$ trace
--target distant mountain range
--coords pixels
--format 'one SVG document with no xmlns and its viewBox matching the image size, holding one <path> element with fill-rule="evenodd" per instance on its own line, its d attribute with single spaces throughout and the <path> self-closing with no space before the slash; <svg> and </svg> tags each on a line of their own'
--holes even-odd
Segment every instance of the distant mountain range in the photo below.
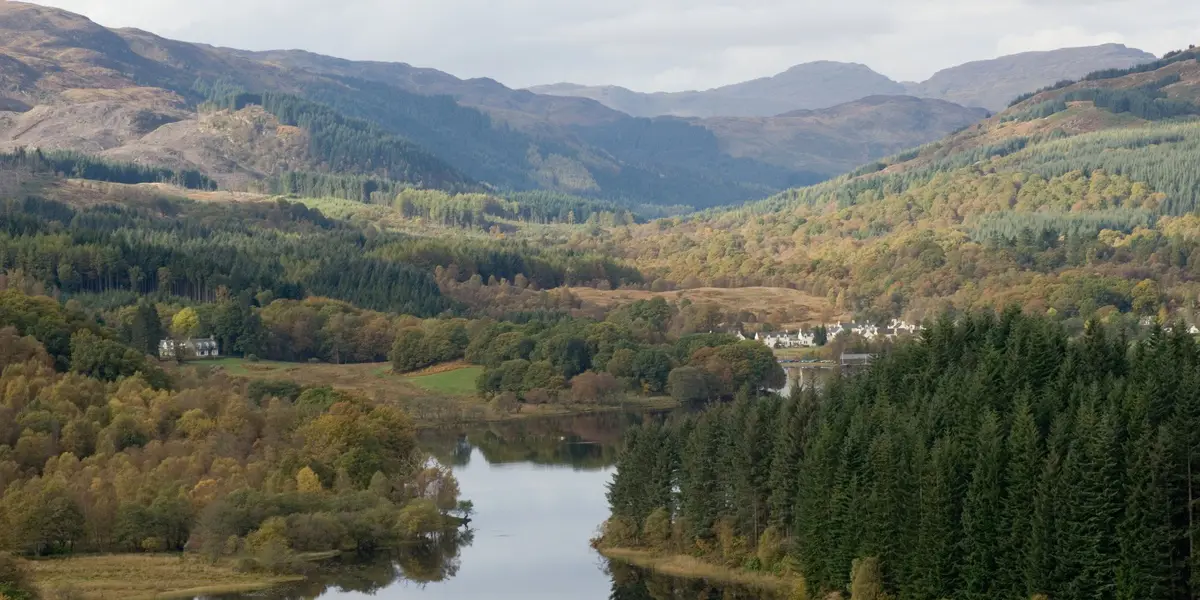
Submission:
<svg viewBox="0 0 1200 600">
<path fill-rule="evenodd" d="M 1024 53 L 968 63 L 940 71 L 928 80 L 920 83 L 896 82 L 862 64 L 821 61 L 801 64 L 777 75 L 704 91 L 669 93 L 640 93 L 616 86 L 586 86 L 564 83 L 533 87 L 529 90 L 541 94 L 589 98 L 631 115 L 646 117 L 668 115 L 686 117 L 738 116 L 765 117 L 795 110 L 826 108 L 874 95 L 908 95 L 945 100 L 969 107 L 982 107 L 994 112 L 1002 110 L 1015 96 L 1067 79 L 1074 79 L 1097 70 L 1128 67 L 1155 60 L 1155 55 L 1118 44 L 1107 44 L 1097 46 Z"/>
<path fill-rule="evenodd" d="M 904 97 L 905 88 L 861 66 L 820 63 L 798 67 L 779 77 L 730 86 L 726 112 L 710 119 L 640 118 L 590 99 L 510 89 L 491 79 L 461 79 L 436 70 L 395 63 L 350 61 L 299 51 L 252 52 L 169 40 L 137 29 L 108 29 L 74 13 L 32 4 L 0 2 L 0 150 L 32 147 L 78 151 L 104 158 L 203 172 L 233 190 L 296 172 L 384 177 L 415 185 L 456 189 L 543 190 L 641 205 L 708 207 L 757 199 L 786 188 L 824 180 L 866 162 L 939 138 L 985 117 L 985 112 L 939 100 Z M 754 116 L 734 109 L 762 97 L 763 111 L 780 116 Z M 821 108 L 799 114 L 789 96 Z"/>
</svg>

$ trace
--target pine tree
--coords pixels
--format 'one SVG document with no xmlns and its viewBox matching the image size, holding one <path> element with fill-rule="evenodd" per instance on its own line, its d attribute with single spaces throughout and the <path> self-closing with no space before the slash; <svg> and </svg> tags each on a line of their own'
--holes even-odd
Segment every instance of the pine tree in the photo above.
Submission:
<svg viewBox="0 0 1200 600">
<path fill-rule="evenodd" d="M 1007 443 L 1008 462 L 1004 476 L 1004 490 L 999 518 L 998 531 L 1001 536 L 1000 553 L 996 569 L 997 586 L 1001 593 L 1011 597 L 1028 597 L 1038 591 L 1026 577 L 1027 568 L 1030 563 L 1034 533 L 1033 528 L 1037 502 L 1038 484 L 1043 464 L 1037 430 L 1026 394 L 1021 394 L 1016 401 Z"/>
<path fill-rule="evenodd" d="M 1118 527 L 1118 537 L 1120 548 L 1120 560 L 1116 576 L 1116 599 L 1121 600 L 1153 600 L 1172 598 L 1172 583 L 1171 579 L 1172 551 L 1170 484 L 1169 479 L 1173 469 L 1170 454 L 1170 441 L 1165 427 L 1154 431 L 1147 422 L 1135 426 L 1128 444 L 1131 458 L 1125 477 L 1125 513 Z"/>
<path fill-rule="evenodd" d="M 995 413 L 989 412 L 983 419 L 974 447 L 974 464 L 962 514 L 962 546 L 964 561 L 962 572 L 965 598 L 982 600 L 994 597 L 998 556 L 1002 538 L 999 517 L 1001 513 L 1001 474 L 1004 462 L 1002 438 L 999 429 L 999 420 Z"/>
<path fill-rule="evenodd" d="M 957 524 L 959 519 L 957 469 L 959 454 L 954 442 L 946 437 L 935 442 L 922 478 L 919 511 L 919 528 L 918 545 L 913 550 L 916 577 L 907 583 L 906 596 L 921 600 L 931 600 L 953 597 L 960 588 L 959 582 L 958 549 L 960 542 Z"/>
<path fill-rule="evenodd" d="M 1110 598 L 1114 595 L 1118 552 L 1115 533 L 1115 527 L 1121 511 L 1120 499 L 1121 479 L 1117 462 L 1115 427 L 1111 416 L 1097 412 L 1095 403 L 1097 394 L 1094 386 L 1087 400 L 1080 405 L 1076 418 L 1072 443 L 1063 467 L 1062 485 L 1064 494 L 1070 499 L 1063 508 L 1064 516 L 1056 576 L 1059 586 L 1057 597 L 1082 600 L 1086 598 Z"/>
</svg>

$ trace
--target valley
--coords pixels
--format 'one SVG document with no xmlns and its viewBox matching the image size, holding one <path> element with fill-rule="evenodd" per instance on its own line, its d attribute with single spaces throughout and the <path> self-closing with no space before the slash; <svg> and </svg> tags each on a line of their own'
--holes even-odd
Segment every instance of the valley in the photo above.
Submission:
<svg viewBox="0 0 1200 600">
<path fill-rule="evenodd" d="M 0 2 L 0 600 L 103 600 L 116 597 L 331 598 L 343 596 L 658 598 L 1183 600 L 1195 596 L 1198 530 L 1192 523 L 1200 414 L 1200 56 L 1195 46 L 1157 56 L 1117 43 L 1021 53 L 947 67 L 921 83 L 895 81 L 858 63 L 809 61 L 778 75 L 703 91 L 644 94 L 617 87 L 561 84 L 523 89 L 403 63 L 339 59 L 299 50 L 243 50 L 169 39 L 140 29 L 108 27 L 57 7 Z"/>
</svg>

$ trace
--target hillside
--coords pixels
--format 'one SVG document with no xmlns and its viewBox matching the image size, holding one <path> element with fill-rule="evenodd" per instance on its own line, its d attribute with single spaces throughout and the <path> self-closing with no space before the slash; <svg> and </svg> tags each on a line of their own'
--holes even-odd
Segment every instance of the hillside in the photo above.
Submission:
<svg viewBox="0 0 1200 600">
<path fill-rule="evenodd" d="M 1097 315 L 1107 318 L 1153 316 L 1162 311 L 1196 321 L 1194 299 L 1200 291 L 1200 175 L 1194 167 L 1200 160 L 1200 54 L 1194 49 L 1136 69 L 1095 73 L 1084 80 L 1033 95 L 993 118 L 932 144 L 905 152 L 820 185 L 792 190 L 757 204 L 613 232 L 613 246 L 660 285 L 789 286 L 832 300 L 836 307 L 872 318 L 933 316 L 949 305 L 961 309 L 1016 303 L 1034 312 L 1047 312 L 1075 322 Z"/>
<path fill-rule="evenodd" d="M 824 108 L 874 95 L 903 94 L 905 90 L 903 86 L 861 64 L 820 61 L 798 65 L 780 74 L 704 91 L 691 91 L 672 93 L 640 93 L 616 86 L 582 86 L 566 83 L 535 87 L 529 90 L 540 94 L 589 98 L 615 109 L 636 116 L 648 117 L 664 115 L 687 117 L 765 117 L 796 110 Z"/>
<path fill-rule="evenodd" d="M 1096 70 L 1128 67 L 1156 59 L 1151 54 L 1117 44 L 1106 44 L 1098 46 L 1025 53 L 963 64 L 940 71 L 928 80 L 920 83 L 899 83 L 860 64 L 821 61 L 801 64 L 777 75 L 708 90 L 671 93 L 642 93 L 615 86 L 590 86 L 562 83 L 529 88 L 540 94 L 588 98 L 620 111 L 646 117 L 665 115 L 705 117 L 725 116 L 768 117 L 795 110 L 825 108 L 875 95 L 908 95 L 945 100 L 969 107 L 981 107 L 995 112 L 1001 110 L 1017 95 L 1067 79 L 1074 79 Z"/>
<path fill-rule="evenodd" d="M 1119 44 L 1106 44 L 1092 47 L 1068 48 L 1051 51 L 1021 53 L 990 60 L 970 62 L 939 71 L 926 81 L 908 86 L 907 92 L 917 96 L 943 99 L 963 105 L 983 107 L 993 111 L 1000 111 L 1019 95 L 1062 80 L 1077 79 L 1091 72 L 1106 69 L 1122 69 L 1155 60 L 1155 55 Z"/>
<path fill-rule="evenodd" d="M 881 155 L 890 155 L 926 142 L 931 134 L 942 135 L 975 123 L 990 116 L 986 110 L 966 108 L 949 102 L 903 96 L 873 96 L 824 109 L 795 111 L 768 118 L 748 117 L 744 118 L 724 117 L 705 119 L 698 123 L 713 131 L 729 154 L 784 166 L 804 165 L 808 168 L 832 175 L 846 172 Z"/>
<path fill-rule="evenodd" d="M 401 63 L 355 62 L 298 51 L 252 52 L 173 41 L 136 29 L 107 29 L 77 14 L 31 4 L 8 2 L 0 4 L 0 149 L 32 147 L 73 151 L 203 172 L 233 189 L 272 187 L 269 181 L 298 172 L 387 177 L 401 183 L 452 189 L 476 186 L 499 191 L 544 190 L 654 207 L 652 213 L 675 207 L 707 207 L 760 198 L 791 186 L 813 183 L 842 172 L 846 165 L 884 156 L 897 136 L 916 144 L 934 139 L 966 121 L 913 138 L 921 129 L 904 120 L 880 125 L 879 143 L 807 138 L 786 119 L 773 128 L 791 132 L 751 152 L 736 150 L 754 143 L 755 131 L 724 127 L 719 136 L 702 124 L 675 119 L 637 119 L 590 100 L 514 91 L 490 79 L 463 80 L 442 72 Z M 325 106 L 306 109 L 306 114 L 326 113 L 320 121 L 358 122 L 321 135 L 309 130 L 314 120 L 296 121 L 252 106 L 200 111 L 212 95 L 239 93 L 285 95 Z M 780 93 L 800 93 L 805 75 L 731 87 L 744 99 L 771 88 Z M 813 160 L 809 147 L 827 143 L 853 146 L 854 153 L 832 160 Z M 388 165 L 368 159 L 372 148 L 390 147 Z M 816 69 L 817 74 L 842 69 L 831 64 Z"/>
</svg>

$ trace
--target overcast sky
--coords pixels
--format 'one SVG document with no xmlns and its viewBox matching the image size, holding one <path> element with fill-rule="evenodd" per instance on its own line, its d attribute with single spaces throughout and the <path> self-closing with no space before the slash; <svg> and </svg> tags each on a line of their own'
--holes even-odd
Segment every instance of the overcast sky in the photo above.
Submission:
<svg viewBox="0 0 1200 600">
<path fill-rule="evenodd" d="M 38 0 L 42 3 L 82 13 L 108 27 L 138 27 L 172 38 L 249 49 L 297 48 L 353 59 L 397 61 L 443 70 L 461 77 L 492 77 L 512 87 L 567 81 L 586 84 L 612 83 L 643 91 L 702 89 L 774 74 L 798 63 L 816 60 L 861 62 L 897 80 L 923 80 L 941 67 L 1022 51 L 1117 42 L 1159 54 L 1200 41 L 1200 2 L 1188 0 L 423 0 Z"/>
</svg>

